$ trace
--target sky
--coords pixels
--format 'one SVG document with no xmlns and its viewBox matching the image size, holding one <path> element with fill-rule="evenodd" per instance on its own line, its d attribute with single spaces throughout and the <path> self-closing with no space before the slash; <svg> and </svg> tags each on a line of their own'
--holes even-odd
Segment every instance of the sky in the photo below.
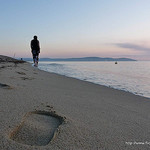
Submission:
<svg viewBox="0 0 150 150">
<path fill-rule="evenodd" d="M 0 0 L 0 55 L 5 55 L 13 57 L 32 57 L 31 53 L 30 42 L 33 38 L 34 35 L 37 35 L 40 42 L 41 52 L 40 57 L 58 58 L 81 57 L 88 57 L 92 56 L 101 57 L 114 57 L 112 58 L 125 57 L 140 60 L 150 60 L 150 0 Z"/>
</svg>

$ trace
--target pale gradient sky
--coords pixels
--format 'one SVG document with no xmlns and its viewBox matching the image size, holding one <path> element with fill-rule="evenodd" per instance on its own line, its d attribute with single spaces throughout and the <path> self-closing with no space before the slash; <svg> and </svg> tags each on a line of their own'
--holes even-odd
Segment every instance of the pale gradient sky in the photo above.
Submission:
<svg viewBox="0 0 150 150">
<path fill-rule="evenodd" d="M 88 56 L 109 57 L 126 57 L 141 60 L 150 60 L 150 0 L 0 0 L 0 54 L 3 55 L 14 56 L 14 54 L 18 57 L 31 57 L 30 42 L 35 34 L 37 35 L 41 44 L 41 52 L 40 57 L 48 57 L 52 58 L 61 57 L 84 57 Z"/>
</svg>

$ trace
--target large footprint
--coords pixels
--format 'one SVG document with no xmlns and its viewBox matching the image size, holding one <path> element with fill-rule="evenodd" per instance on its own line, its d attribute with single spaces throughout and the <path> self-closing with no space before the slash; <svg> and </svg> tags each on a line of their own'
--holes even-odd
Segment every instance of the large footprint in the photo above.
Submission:
<svg viewBox="0 0 150 150">
<path fill-rule="evenodd" d="M 57 129 L 63 122 L 63 117 L 57 115 L 50 112 L 42 111 L 33 111 L 35 112 L 30 112 L 26 114 L 23 120 L 19 126 L 10 134 L 10 138 L 15 141 L 21 143 L 29 145 L 33 145 L 42 146 L 47 145 L 55 136 Z"/>
</svg>

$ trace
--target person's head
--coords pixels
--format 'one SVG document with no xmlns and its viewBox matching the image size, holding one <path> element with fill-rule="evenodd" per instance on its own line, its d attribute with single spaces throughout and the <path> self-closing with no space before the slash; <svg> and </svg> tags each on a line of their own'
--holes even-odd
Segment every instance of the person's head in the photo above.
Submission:
<svg viewBox="0 0 150 150">
<path fill-rule="evenodd" d="M 37 36 L 36 35 L 33 37 L 35 41 L 36 39 L 37 41 Z"/>
</svg>

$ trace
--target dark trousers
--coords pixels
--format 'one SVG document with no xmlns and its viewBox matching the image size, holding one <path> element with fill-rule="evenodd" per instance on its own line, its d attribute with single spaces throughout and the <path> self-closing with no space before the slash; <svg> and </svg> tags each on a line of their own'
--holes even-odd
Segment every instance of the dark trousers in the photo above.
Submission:
<svg viewBox="0 0 150 150">
<path fill-rule="evenodd" d="M 39 56 L 39 52 L 35 50 L 32 50 L 33 59 L 34 63 L 37 62 L 38 64 Z"/>
</svg>

